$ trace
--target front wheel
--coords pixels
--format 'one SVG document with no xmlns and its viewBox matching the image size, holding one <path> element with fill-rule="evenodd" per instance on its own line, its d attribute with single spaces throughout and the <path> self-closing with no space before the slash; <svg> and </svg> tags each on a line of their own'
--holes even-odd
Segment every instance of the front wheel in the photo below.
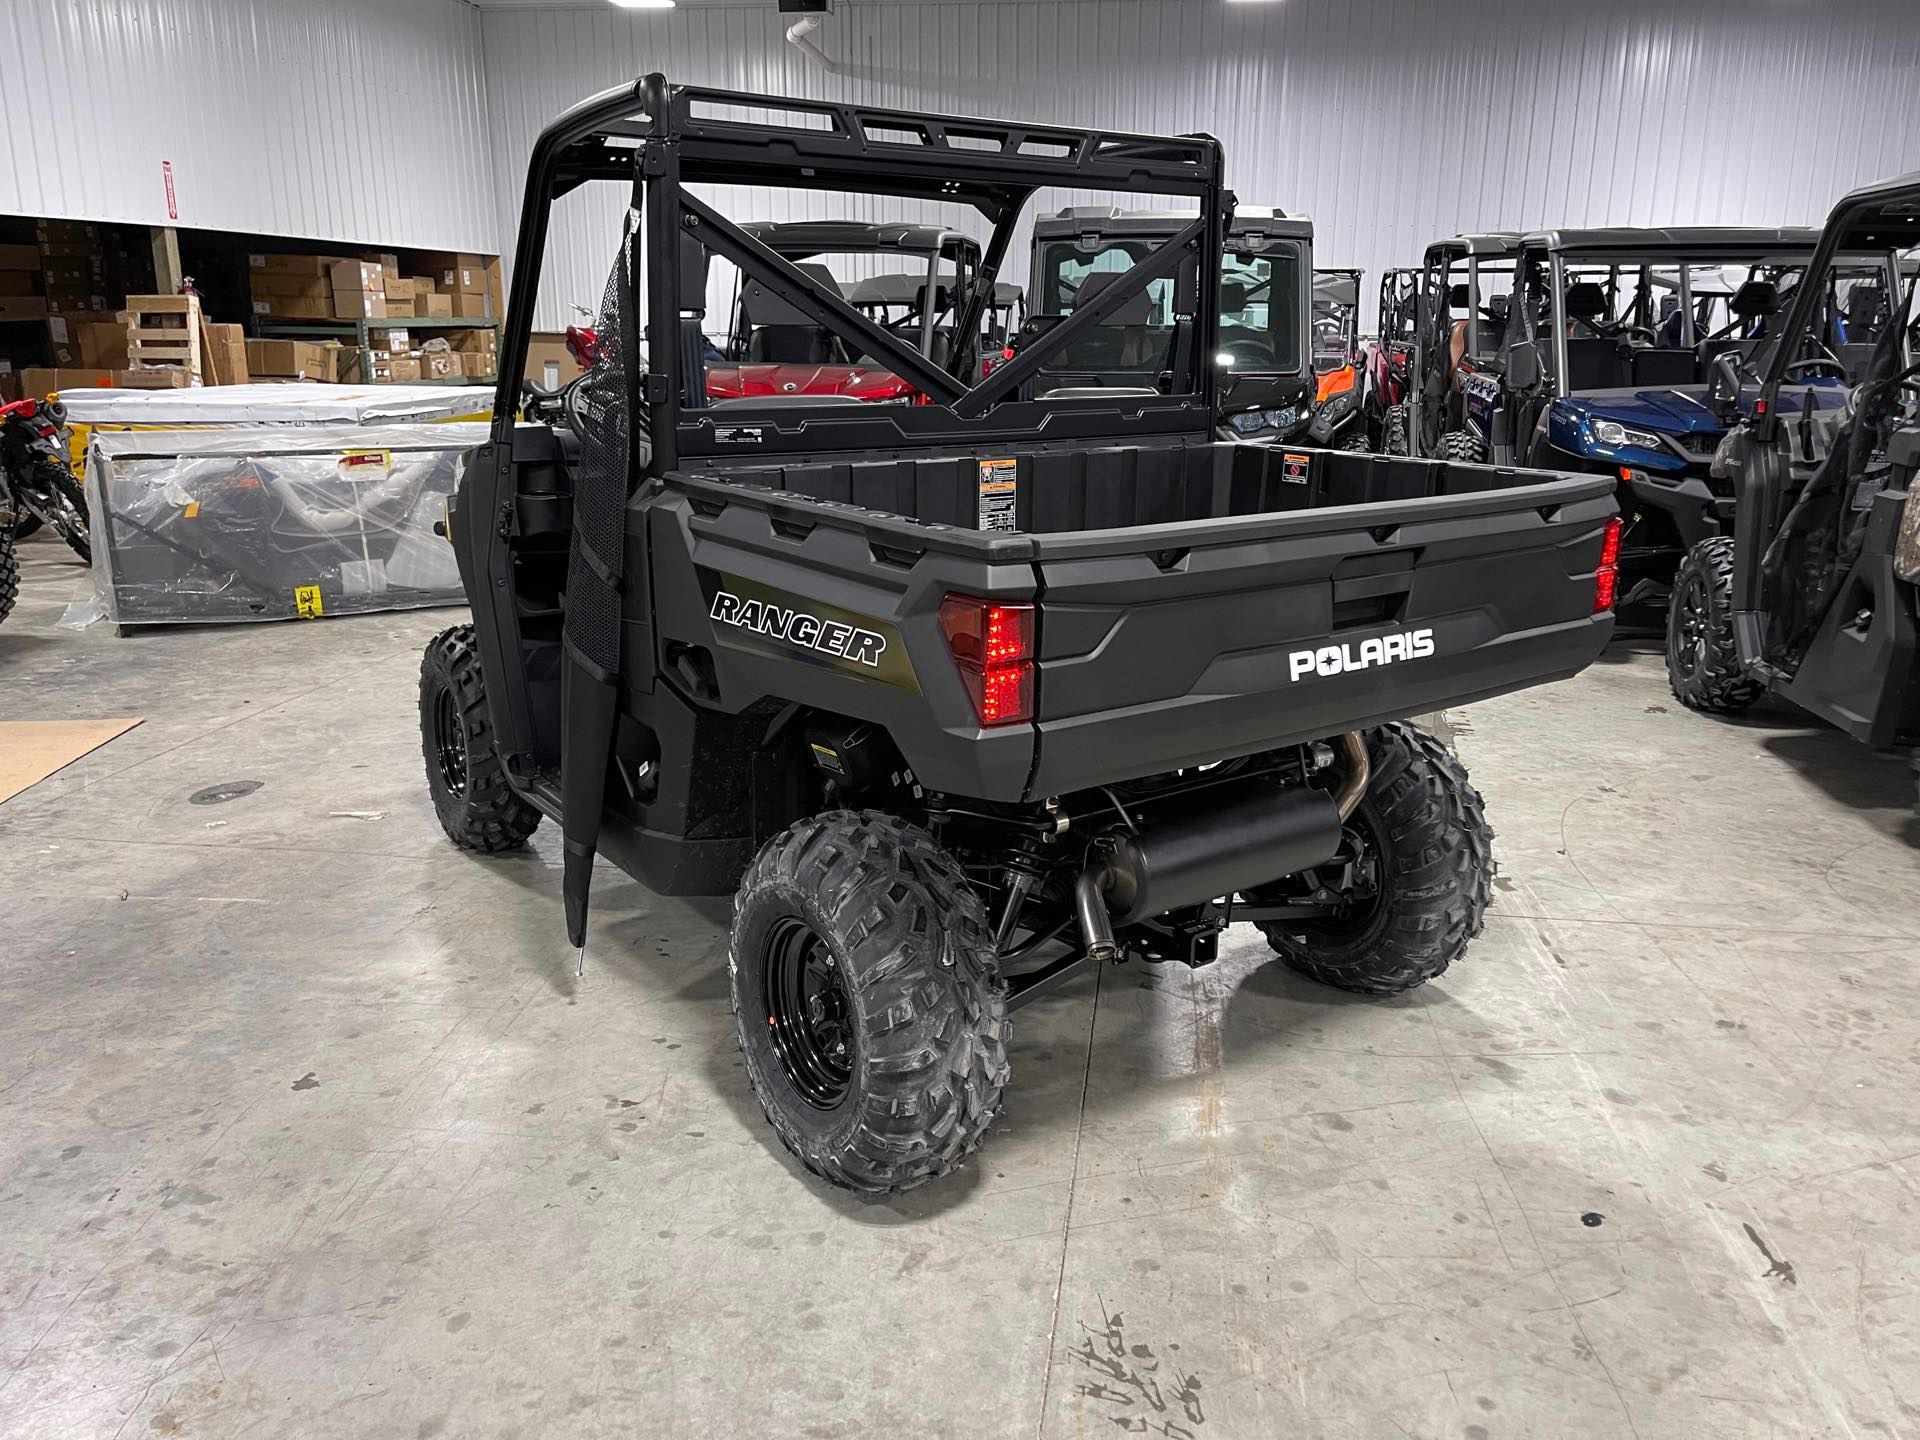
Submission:
<svg viewBox="0 0 1920 1440">
<path fill-rule="evenodd" d="M 997 1113 L 1008 1075 L 1006 995 L 982 901 L 957 864 L 926 832 L 881 813 L 834 811 L 804 819 L 767 844 L 748 868 L 736 892 L 729 952 L 731 991 L 745 1069 L 760 1104 L 781 1141 L 810 1171 L 838 1186 L 873 1196 L 907 1190 L 952 1171 L 977 1146 Z"/>
<path fill-rule="evenodd" d="M 89 514 L 81 486 L 65 465 L 43 459 L 38 466 L 37 477 L 40 489 L 47 496 L 48 520 L 69 548 L 84 562 L 91 564 Z"/>
<path fill-rule="evenodd" d="M 4 621 L 13 609 L 17 599 L 19 582 L 18 560 L 13 535 L 0 527 L 0 621 Z"/>
<path fill-rule="evenodd" d="M 482 674 L 471 625 L 446 630 L 429 643 L 421 664 L 420 713 L 423 755 L 429 790 L 442 828 L 455 845 L 471 851 L 498 852 L 523 844 L 541 822 L 541 812 L 512 789 L 495 743 Z"/>
<path fill-rule="evenodd" d="M 1671 692 L 1685 707 L 1706 713 L 1727 714 L 1742 712 L 1760 698 L 1764 687 L 1749 677 L 1739 661 L 1732 620 L 1733 539 L 1723 536 L 1704 539 L 1689 549 L 1677 570 L 1669 598 L 1666 643 L 1666 660 Z"/>
<path fill-rule="evenodd" d="M 1339 451 L 1353 453 L 1370 453 L 1371 448 L 1369 444 L 1364 426 L 1356 424 L 1337 439 L 1333 448 Z"/>
<path fill-rule="evenodd" d="M 1340 852 L 1332 860 L 1285 888 L 1335 898 L 1335 914 L 1307 921 L 1271 921 L 1260 926 L 1272 948 L 1289 967 L 1323 984 L 1364 994 L 1389 995 L 1409 991 L 1447 970 L 1482 928 L 1495 866 L 1483 802 L 1458 760 L 1437 740 L 1407 723 L 1391 723 L 1369 734 L 1371 777 L 1366 793 L 1345 824 Z"/>
</svg>

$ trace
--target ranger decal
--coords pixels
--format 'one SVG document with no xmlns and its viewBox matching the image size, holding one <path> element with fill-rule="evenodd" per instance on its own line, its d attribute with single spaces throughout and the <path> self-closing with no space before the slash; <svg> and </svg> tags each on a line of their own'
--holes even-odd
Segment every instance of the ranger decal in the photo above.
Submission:
<svg viewBox="0 0 1920 1440">
<path fill-rule="evenodd" d="M 836 656 L 877 669 L 887 648 L 887 638 L 878 632 L 756 599 L 744 599 L 724 589 L 715 593 L 710 611 L 710 619 L 805 648 Z"/>
</svg>

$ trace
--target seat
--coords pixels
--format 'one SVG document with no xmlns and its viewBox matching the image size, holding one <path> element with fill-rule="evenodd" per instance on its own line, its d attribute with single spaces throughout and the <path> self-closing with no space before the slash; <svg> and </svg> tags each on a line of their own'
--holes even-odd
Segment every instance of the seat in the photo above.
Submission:
<svg viewBox="0 0 1920 1440">
<path fill-rule="evenodd" d="M 754 280 L 747 285 L 740 302 L 744 322 L 751 328 L 746 349 L 748 362 L 783 364 L 847 363 L 846 346 L 833 332 L 815 322 L 811 316 Z M 824 290 L 837 295 L 841 292 L 838 283 L 824 265 L 808 262 L 797 267 Z"/>
<path fill-rule="evenodd" d="M 1618 343 L 1610 338 L 1574 338 L 1566 341 L 1568 374 L 1565 378 L 1565 388 L 1570 393 L 1619 388 L 1625 383 Z"/>
<path fill-rule="evenodd" d="M 1698 380 L 1698 359 L 1694 350 L 1687 348 L 1648 347 L 1630 351 L 1628 359 L 1630 383 L 1635 386 L 1678 386 L 1695 384 Z"/>
</svg>

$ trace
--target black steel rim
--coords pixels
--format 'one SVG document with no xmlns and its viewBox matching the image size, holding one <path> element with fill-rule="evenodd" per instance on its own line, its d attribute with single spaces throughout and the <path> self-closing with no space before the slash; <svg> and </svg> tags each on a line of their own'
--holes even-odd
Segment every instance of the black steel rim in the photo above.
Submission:
<svg viewBox="0 0 1920 1440">
<path fill-rule="evenodd" d="M 827 943 L 802 919 L 788 917 L 773 925 L 763 949 L 763 982 L 770 1040 L 784 1072 L 802 1098 L 815 1109 L 832 1110 L 843 1104 L 851 1088 L 854 1054 L 851 1000 L 841 971 Z"/>
<path fill-rule="evenodd" d="M 443 685 L 436 694 L 433 709 L 433 726 L 435 750 L 441 779 L 448 791 L 455 795 L 465 795 L 468 781 L 468 766 L 464 719 L 451 687 Z"/>
<path fill-rule="evenodd" d="M 1691 574 L 1683 582 L 1676 604 L 1676 642 L 1673 648 L 1676 666 L 1684 677 L 1692 678 L 1704 665 L 1708 624 L 1706 585 L 1701 575 Z"/>
</svg>

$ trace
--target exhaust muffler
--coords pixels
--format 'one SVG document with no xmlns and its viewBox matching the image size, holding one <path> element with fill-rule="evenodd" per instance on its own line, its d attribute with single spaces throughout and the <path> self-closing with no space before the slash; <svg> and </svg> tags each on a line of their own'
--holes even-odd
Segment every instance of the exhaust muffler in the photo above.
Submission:
<svg viewBox="0 0 1920 1440">
<path fill-rule="evenodd" d="M 1210 901 L 1319 865 L 1338 851 L 1344 822 L 1366 791 L 1370 769 L 1363 736 L 1342 736 L 1349 772 L 1336 794 L 1308 786 L 1282 787 L 1263 782 L 1240 790 L 1223 784 L 1184 797 L 1146 829 L 1101 837 L 1099 856 L 1075 882 L 1075 910 L 1089 959 L 1110 961 L 1117 953 L 1114 928 Z"/>
</svg>

